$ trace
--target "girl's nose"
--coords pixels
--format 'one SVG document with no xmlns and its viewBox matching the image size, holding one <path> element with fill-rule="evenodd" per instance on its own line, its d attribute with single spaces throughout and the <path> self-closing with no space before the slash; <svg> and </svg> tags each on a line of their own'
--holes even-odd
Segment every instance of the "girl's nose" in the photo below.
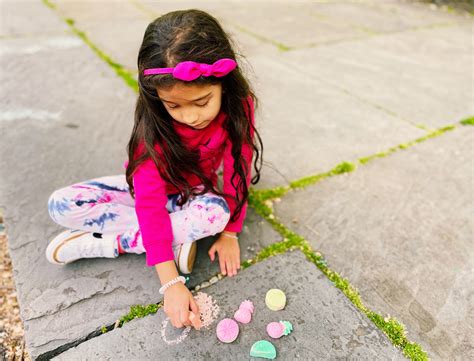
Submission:
<svg viewBox="0 0 474 361">
<path fill-rule="evenodd" d="M 198 124 L 198 115 L 195 113 L 190 112 L 186 112 L 182 114 L 182 118 L 184 122 L 190 125 L 194 125 Z"/>
</svg>

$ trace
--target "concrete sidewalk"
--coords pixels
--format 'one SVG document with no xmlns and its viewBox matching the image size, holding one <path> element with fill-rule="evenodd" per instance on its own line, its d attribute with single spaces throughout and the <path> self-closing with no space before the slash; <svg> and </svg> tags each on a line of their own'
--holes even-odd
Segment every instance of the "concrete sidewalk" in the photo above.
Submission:
<svg viewBox="0 0 474 361">
<path fill-rule="evenodd" d="M 182 1 L 178 2 L 132 1 L 83 2 L 62 0 L 13 2 L 2 0 L 0 37 L 2 96 L 0 158 L 0 194 L 29 354 L 36 359 L 147 359 L 157 355 L 180 358 L 228 359 L 248 358 L 250 345 L 259 339 L 268 339 L 263 329 L 273 315 L 262 304 L 267 288 L 282 288 L 289 298 L 284 317 L 295 324 L 294 333 L 274 342 L 280 359 L 387 358 L 424 358 L 417 344 L 433 359 L 474 359 L 472 332 L 473 258 L 473 127 L 459 122 L 474 115 L 473 18 L 431 9 L 428 5 L 397 1 L 347 3 L 335 1 L 313 2 Z M 248 59 L 241 62 L 255 86 L 261 105 L 256 114 L 257 126 L 264 142 L 264 170 L 240 238 L 243 259 L 248 267 L 235 278 L 217 279 L 218 266 L 210 263 L 206 253 L 213 239 L 200 240 L 196 269 L 190 277 L 190 288 L 213 285 L 204 291 L 218 300 L 225 318 L 246 297 L 256 300 L 260 317 L 244 327 L 236 343 L 225 345 L 215 339 L 215 326 L 201 334 L 193 332 L 179 349 L 160 344 L 159 331 L 163 310 L 114 328 L 115 322 L 128 314 L 131 306 L 160 303 L 159 282 L 153 268 L 146 267 L 144 255 L 127 254 L 115 259 L 86 259 L 61 268 L 48 263 L 43 254 L 49 240 L 62 230 L 48 218 L 47 201 L 52 191 L 75 182 L 122 172 L 126 144 L 132 128 L 136 93 L 125 81 L 136 76 L 136 56 L 146 25 L 156 17 L 174 9 L 201 8 L 217 17 Z M 407 338 L 389 330 L 389 315 L 406 325 Z M 275 187 L 272 199 L 264 191 Z"/>
</svg>

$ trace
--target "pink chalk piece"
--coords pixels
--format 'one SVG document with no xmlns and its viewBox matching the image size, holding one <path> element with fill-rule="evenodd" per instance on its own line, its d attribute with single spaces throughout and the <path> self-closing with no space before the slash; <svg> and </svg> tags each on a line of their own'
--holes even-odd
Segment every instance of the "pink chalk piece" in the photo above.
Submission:
<svg viewBox="0 0 474 361">
<path fill-rule="evenodd" d="M 239 333 L 239 328 L 238 324 L 234 320 L 229 318 L 224 318 L 226 319 L 221 320 L 217 325 L 216 331 L 217 337 L 219 340 L 225 343 L 230 343 L 234 341 L 237 337 Z"/>
<path fill-rule="evenodd" d="M 244 324 L 248 324 L 251 320 L 251 313 L 246 309 L 238 308 L 240 309 L 236 311 L 234 315 L 234 319 L 239 322 Z"/>
<path fill-rule="evenodd" d="M 251 313 L 255 312 L 254 311 L 254 307 L 253 303 L 249 300 L 244 300 L 239 307 L 239 309 L 244 309 Z"/>
<path fill-rule="evenodd" d="M 272 322 L 267 325 L 266 329 L 269 336 L 276 339 L 282 337 L 284 333 L 285 327 L 282 323 L 278 322 Z"/>
</svg>

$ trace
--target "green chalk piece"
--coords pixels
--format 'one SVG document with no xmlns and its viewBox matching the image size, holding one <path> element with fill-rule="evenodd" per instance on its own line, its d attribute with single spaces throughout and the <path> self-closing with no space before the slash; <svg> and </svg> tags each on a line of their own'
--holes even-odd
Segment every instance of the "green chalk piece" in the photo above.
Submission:
<svg viewBox="0 0 474 361">
<path fill-rule="evenodd" d="M 250 352 L 250 357 L 255 357 L 271 359 L 275 359 L 276 357 L 276 350 L 274 346 L 271 342 L 265 340 L 261 340 L 256 342 L 252 345 Z"/>
<path fill-rule="evenodd" d="M 287 335 L 291 333 L 293 329 L 293 328 L 292 324 L 288 321 L 280 321 L 285 327 L 284 331 L 284 335 Z"/>
</svg>

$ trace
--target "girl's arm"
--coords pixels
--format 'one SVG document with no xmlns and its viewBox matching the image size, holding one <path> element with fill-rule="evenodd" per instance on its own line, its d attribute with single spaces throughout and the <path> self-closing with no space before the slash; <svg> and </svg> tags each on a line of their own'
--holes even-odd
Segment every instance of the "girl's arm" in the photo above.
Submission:
<svg viewBox="0 0 474 361">
<path fill-rule="evenodd" d="M 140 228 L 143 244 L 146 251 L 146 262 L 147 266 L 153 266 L 167 261 L 174 260 L 174 255 L 172 249 L 172 245 L 173 235 L 171 221 L 166 205 L 168 200 L 166 193 L 166 186 L 165 182 L 161 177 L 152 160 L 149 158 L 139 165 L 133 177 L 135 193 L 135 207 L 137 218 Z"/>
<path fill-rule="evenodd" d="M 165 262 L 159 263 L 155 265 L 155 268 L 158 274 L 161 284 L 162 285 L 179 276 L 176 265 L 173 259 Z"/>
</svg>

